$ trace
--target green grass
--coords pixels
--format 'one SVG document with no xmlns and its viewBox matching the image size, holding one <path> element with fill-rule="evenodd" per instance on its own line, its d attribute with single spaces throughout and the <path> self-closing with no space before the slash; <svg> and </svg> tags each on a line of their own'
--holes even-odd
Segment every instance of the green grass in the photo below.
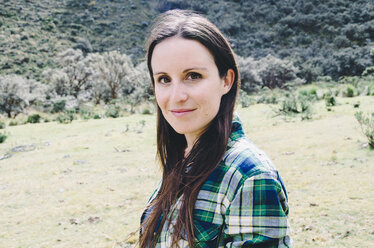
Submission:
<svg viewBox="0 0 374 248">
<path fill-rule="evenodd" d="M 126 247 L 126 238 L 129 233 L 137 230 L 141 213 L 148 198 L 159 180 L 160 172 L 155 159 L 155 115 L 134 115 L 115 119 L 106 119 L 82 121 L 74 120 L 71 124 L 43 123 L 7 127 L 8 138 L 0 147 L 0 157 L 9 152 L 13 156 L 0 161 L 0 247 Z M 374 97 L 337 98 L 337 105 L 328 113 L 323 100 L 314 104 L 314 119 L 301 122 L 298 117 L 285 120 L 280 117 L 272 118 L 274 114 L 269 105 L 257 104 L 237 111 L 241 117 L 248 137 L 270 156 L 283 177 L 288 191 L 290 208 L 290 219 L 295 247 L 372 247 L 374 243 L 374 193 L 372 185 L 374 172 L 374 151 L 362 146 L 367 142 L 354 117 L 353 103 L 360 101 L 360 111 L 370 111 L 374 105 Z M 32 144 L 28 152 L 10 152 L 13 147 Z"/>
</svg>

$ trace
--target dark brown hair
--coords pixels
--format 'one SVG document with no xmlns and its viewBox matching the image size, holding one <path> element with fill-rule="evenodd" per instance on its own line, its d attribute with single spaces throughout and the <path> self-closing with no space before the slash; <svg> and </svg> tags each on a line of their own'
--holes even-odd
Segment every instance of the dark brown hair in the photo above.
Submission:
<svg viewBox="0 0 374 248">
<path fill-rule="evenodd" d="M 172 236 L 172 247 L 182 238 L 187 239 L 190 247 L 194 247 L 195 240 L 193 218 L 194 206 L 199 191 L 207 178 L 220 162 L 225 152 L 231 129 L 234 107 L 239 85 L 239 74 L 233 52 L 228 42 L 218 28 L 205 18 L 193 12 L 184 10 L 171 10 L 161 15 L 155 23 L 148 39 L 147 52 L 147 63 L 153 86 L 155 82 L 151 65 L 152 55 L 155 46 L 167 38 L 175 36 L 198 41 L 208 49 L 213 57 L 221 78 L 225 77 L 229 68 L 234 71 L 234 82 L 229 92 L 222 96 L 218 113 L 195 143 L 188 156 L 184 159 L 184 151 L 187 145 L 184 135 L 177 133 L 165 119 L 159 107 L 157 109 L 157 154 L 161 164 L 163 174 L 161 187 L 157 196 L 150 205 L 151 212 L 144 222 L 139 242 L 140 247 L 154 247 L 173 204 L 181 197 L 181 205 Z M 185 172 L 188 166 L 188 173 Z"/>
</svg>

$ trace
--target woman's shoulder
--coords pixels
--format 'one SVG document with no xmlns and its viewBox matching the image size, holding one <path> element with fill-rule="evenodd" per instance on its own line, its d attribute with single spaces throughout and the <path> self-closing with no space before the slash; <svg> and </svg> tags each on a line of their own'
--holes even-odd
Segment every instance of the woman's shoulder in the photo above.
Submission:
<svg viewBox="0 0 374 248">
<path fill-rule="evenodd" d="M 247 137 L 243 136 L 240 138 L 230 142 L 230 145 L 227 150 L 224 156 L 220 165 L 224 168 L 225 171 L 230 171 L 236 174 L 240 177 L 245 181 L 249 178 L 263 174 L 269 177 L 274 177 L 274 179 L 278 179 L 278 174 L 276 168 L 270 159 L 263 150 L 259 148 L 250 140 Z"/>
</svg>

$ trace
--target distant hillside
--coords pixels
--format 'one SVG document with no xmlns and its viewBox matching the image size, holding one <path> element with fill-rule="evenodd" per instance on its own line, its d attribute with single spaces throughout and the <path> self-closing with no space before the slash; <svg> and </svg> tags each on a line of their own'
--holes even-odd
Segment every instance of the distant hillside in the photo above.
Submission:
<svg viewBox="0 0 374 248">
<path fill-rule="evenodd" d="M 148 28 L 156 15 L 167 10 L 177 8 L 195 10 L 205 15 L 216 24 L 229 38 L 237 54 L 257 58 L 271 54 L 281 58 L 291 59 L 301 70 L 299 76 L 311 82 L 319 75 L 328 75 L 335 79 L 345 75 L 360 75 L 365 68 L 373 64 L 373 56 L 369 51 L 374 48 L 374 5 L 372 0 L 349 1 L 345 0 L 313 0 L 309 1 L 289 0 L 276 1 L 272 0 L 231 0 L 192 1 L 174 0 L 100 0 L 96 1 L 86 0 L 69 0 L 59 1 L 37 0 L 0 0 L 0 53 L 5 56 L 0 56 L 0 74 L 16 73 L 39 79 L 42 71 L 48 67 L 57 67 L 53 59 L 57 53 L 71 47 L 78 48 L 86 53 L 118 50 L 131 56 L 135 63 L 144 58 L 144 44 Z"/>
</svg>

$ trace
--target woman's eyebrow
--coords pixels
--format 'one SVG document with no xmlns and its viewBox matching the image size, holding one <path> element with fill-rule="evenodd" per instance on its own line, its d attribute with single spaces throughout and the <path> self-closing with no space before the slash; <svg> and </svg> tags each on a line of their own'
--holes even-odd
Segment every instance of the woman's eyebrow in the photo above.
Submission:
<svg viewBox="0 0 374 248">
<path fill-rule="evenodd" d="M 161 74 L 168 74 L 165 72 L 155 72 L 157 73 L 153 73 L 153 77 L 154 76 Z"/>
<path fill-rule="evenodd" d="M 208 69 L 204 67 L 191 67 L 193 68 L 188 68 L 184 70 L 183 69 L 183 73 L 185 73 L 192 70 L 199 70 L 208 71 Z M 156 72 L 152 74 L 154 75 L 152 76 L 155 76 L 161 74 L 168 74 L 165 72 Z"/>
<path fill-rule="evenodd" d="M 200 70 L 207 71 L 208 69 L 204 67 L 192 67 L 194 68 L 189 68 L 184 70 L 183 73 L 193 70 Z"/>
</svg>

